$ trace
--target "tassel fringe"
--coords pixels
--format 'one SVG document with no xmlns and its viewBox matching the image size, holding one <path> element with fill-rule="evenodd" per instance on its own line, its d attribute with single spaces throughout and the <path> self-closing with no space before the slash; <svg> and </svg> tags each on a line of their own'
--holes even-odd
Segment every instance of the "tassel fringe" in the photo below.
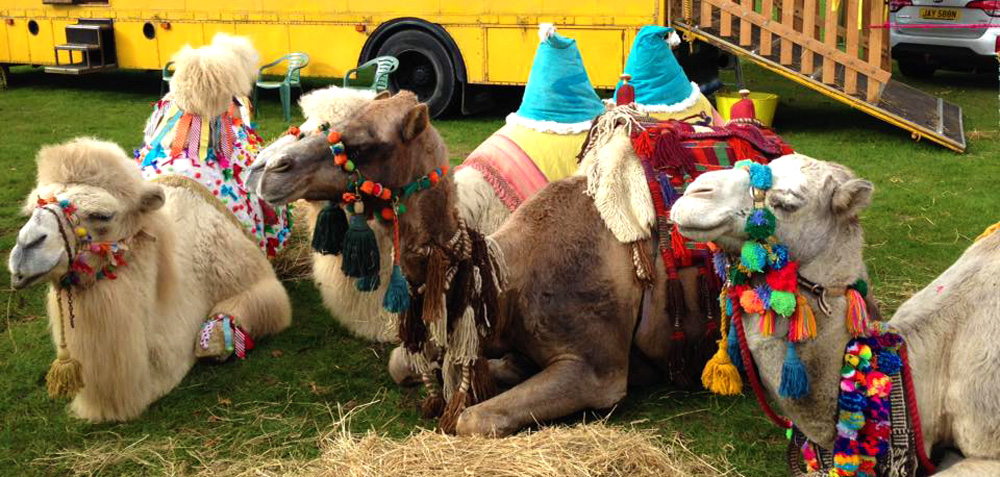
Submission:
<svg viewBox="0 0 1000 477">
<path fill-rule="evenodd" d="M 800 399 L 808 395 L 810 389 L 808 376 L 804 365 L 799 358 L 796 352 L 795 344 L 788 342 L 786 345 L 786 356 L 782 368 L 782 375 L 778 393 L 782 397 L 794 399 Z"/>
<path fill-rule="evenodd" d="M 61 347 L 56 358 L 51 365 L 46 377 L 47 388 L 49 396 L 53 398 L 73 398 L 84 386 L 82 375 L 82 366 L 80 362 L 75 359 L 71 358 L 68 351 L 65 347 Z"/>
</svg>

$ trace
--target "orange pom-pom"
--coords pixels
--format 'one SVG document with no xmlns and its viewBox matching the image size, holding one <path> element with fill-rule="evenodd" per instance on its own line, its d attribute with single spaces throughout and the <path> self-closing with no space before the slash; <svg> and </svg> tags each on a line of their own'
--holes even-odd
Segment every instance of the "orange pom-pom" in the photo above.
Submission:
<svg viewBox="0 0 1000 477">
<path fill-rule="evenodd" d="M 760 297 L 753 289 L 747 290 L 740 295 L 740 302 L 745 312 L 756 314 L 763 313 L 765 309 L 764 310 L 763 302 Z"/>
<path fill-rule="evenodd" d="M 391 192 L 392 191 L 387 188 L 383 188 L 383 189 L 379 197 L 384 200 L 388 200 L 391 199 Z"/>
<path fill-rule="evenodd" d="M 357 201 L 357 197 L 355 194 L 351 193 L 348 192 L 343 194 L 342 198 L 344 203 L 352 203 L 356 201 Z"/>
<path fill-rule="evenodd" d="M 341 136 L 339 132 L 335 131 L 331 131 L 328 135 L 327 137 L 328 143 L 333 144 L 339 143 L 341 140 Z"/>
<path fill-rule="evenodd" d="M 449 169 L 449 167 L 448 165 L 444 165 L 441 167 L 442 173 L 441 175 L 446 175 Z"/>
<path fill-rule="evenodd" d="M 346 154 L 337 154 L 334 158 L 335 165 L 339 166 L 343 166 L 347 162 L 347 158 Z"/>
<path fill-rule="evenodd" d="M 439 176 L 435 171 L 431 171 L 428 175 L 428 179 L 430 180 L 431 184 L 435 184 L 439 181 L 440 177 Z"/>
<path fill-rule="evenodd" d="M 393 219 L 395 214 L 391 208 L 384 208 L 381 210 L 381 214 L 382 218 L 388 221 Z"/>
<path fill-rule="evenodd" d="M 290 126 L 287 132 L 288 135 L 292 135 L 297 136 L 301 133 L 300 132 L 299 128 L 295 126 Z"/>
<path fill-rule="evenodd" d="M 375 185 L 372 181 L 365 181 L 361 184 L 360 188 L 361 192 L 371 195 L 373 192 Z"/>
</svg>

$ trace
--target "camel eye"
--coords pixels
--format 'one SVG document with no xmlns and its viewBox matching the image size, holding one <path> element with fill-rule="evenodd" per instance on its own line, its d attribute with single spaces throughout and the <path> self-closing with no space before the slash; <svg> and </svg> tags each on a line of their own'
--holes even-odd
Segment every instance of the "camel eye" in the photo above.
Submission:
<svg viewBox="0 0 1000 477">
<path fill-rule="evenodd" d="M 799 195 L 794 192 L 782 190 L 774 190 L 769 196 L 769 201 L 772 207 L 779 211 L 787 213 L 793 213 L 800 209 L 804 203 L 804 199 Z"/>
<path fill-rule="evenodd" d="M 94 221 L 106 222 L 110 221 L 114 218 L 115 214 L 114 213 L 96 212 L 92 212 L 87 215 L 87 219 Z"/>
</svg>

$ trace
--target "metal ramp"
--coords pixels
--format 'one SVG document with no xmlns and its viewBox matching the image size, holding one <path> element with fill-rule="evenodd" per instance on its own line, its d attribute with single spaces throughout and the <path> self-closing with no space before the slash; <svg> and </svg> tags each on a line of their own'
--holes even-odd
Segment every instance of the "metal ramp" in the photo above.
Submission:
<svg viewBox="0 0 1000 477">
<path fill-rule="evenodd" d="M 908 131 L 916 141 L 924 138 L 959 152 L 966 150 L 961 107 L 891 79 L 888 30 L 867 28 L 874 23 L 881 23 L 886 14 L 886 4 L 880 0 L 676 0 L 667 0 L 672 23 L 688 40 L 697 39 L 753 62 L 767 69 Z"/>
</svg>

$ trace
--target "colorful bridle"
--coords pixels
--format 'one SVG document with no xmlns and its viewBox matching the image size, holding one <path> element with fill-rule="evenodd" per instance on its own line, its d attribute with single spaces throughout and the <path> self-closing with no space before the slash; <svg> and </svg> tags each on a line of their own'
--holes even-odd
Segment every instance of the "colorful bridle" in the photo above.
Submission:
<svg viewBox="0 0 1000 477">
<path fill-rule="evenodd" d="M 60 284 L 63 288 L 81 284 L 82 276 L 92 275 L 98 280 L 106 278 L 113 280 L 117 278 L 116 268 L 127 265 L 124 255 L 128 247 L 120 241 L 104 242 L 95 242 L 77 214 L 77 207 L 67 199 L 59 199 L 52 195 L 45 198 L 38 197 L 36 207 L 47 211 L 55 216 L 63 239 L 68 261 L 68 270 L 60 279 Z M 75 238 L 75 247 L 71 246 L 70 235 Z M 91 263 L 89 258 L 96 257 L 98 263 Z M 67 228 L 72 229 L 72 234 L 67 232 Z M 59 212 L 54 210 L 58 206 Z"/>
</svg>

